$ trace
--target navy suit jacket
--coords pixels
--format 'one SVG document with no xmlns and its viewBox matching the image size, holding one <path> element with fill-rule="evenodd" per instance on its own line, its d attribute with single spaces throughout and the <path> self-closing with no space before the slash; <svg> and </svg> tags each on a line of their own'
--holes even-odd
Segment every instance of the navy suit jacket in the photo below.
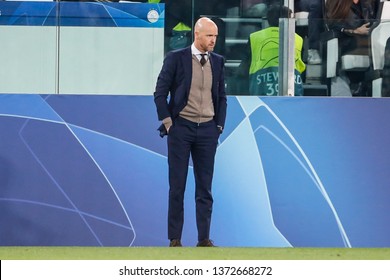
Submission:
<svg viewBox="0 0 390 280">
<path fill-rule="evenodd" d="M 160 73 L 158 77 L 154 94 L 154 99 L 157 109 L 158 119 L 162 120 L 170 116 L 174 121 L 187 104 L 192 78 L 192 56 L 191 47 L 187 47 L 182 49 L 171 51 L 166 56 Z M 214 110 L 215 114 L 214 119 L 219 126 L 224 127 L 226 117 L 227 101 L 225 89 L 224 72 L 224 57 L 210 51 L 209 58 L 211 65 L 213 78 L 212 79 L 212 98 L 214 106 Z M 164 129 L 162 124 L 160 131 Z"/>
</svg>

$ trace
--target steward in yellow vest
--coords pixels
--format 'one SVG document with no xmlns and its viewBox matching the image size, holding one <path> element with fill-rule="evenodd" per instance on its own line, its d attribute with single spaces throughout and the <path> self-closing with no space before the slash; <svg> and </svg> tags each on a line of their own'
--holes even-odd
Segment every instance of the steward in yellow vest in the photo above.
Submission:
<svg viewBox="0 0 390 280">
<path fill-rule="evenodd" d="M 267 14 L 267 17 L 270 27 L 264 29 L 251 34 L 248 41 L 249 49 L 249 55 L 245 58 L 243 60 L 240 66 L 245 68 L 249 76 L 249 95 L 257 95 L 276 96 L 280 93 L 278 88 L 279 74 L 279 18 L 282 17 L 288 18 L 290 11 L 287 7 L 281 6 L 271 6 Z M 295 95 L 298 96 L 303 95 L 303 83 L 301 75 L 306 68 L 306 66 L 302 60 L 301 55 L 303 43 L 303 39 L 297 34 L 295 34 Z"/>
</svg>

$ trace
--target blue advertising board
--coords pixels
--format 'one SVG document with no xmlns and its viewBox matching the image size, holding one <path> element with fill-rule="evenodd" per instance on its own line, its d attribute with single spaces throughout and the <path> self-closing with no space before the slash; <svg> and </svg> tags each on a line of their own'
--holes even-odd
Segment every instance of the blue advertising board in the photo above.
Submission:
<svg viewBox="0 0 390 280">
<path fill-rule="evenodd" d="M 100 27 L 104 26 L 109 27 L 147 27 L 160 28 L 164 27 L 164 16 L 165 4 L 125 3 L 95 2 L 67 2 L 11 1 L 2 1 L 0 4 L 0 25 L 54 26 L 87 26 Z"/>
<path fill-rule="evenodd" d="M 213 188 L 214 202 L 211 236 L 218 246 L 283 247 L 390 247 L 390 176 L 388 169 L 390 162 L 390 151 L 386 144 L 390 142 L 390 129 L 382 121 L 390 118 L 390 99 L 274 97 L 239 97 L 229 96 L 228 101 L 228 114 L 225 131 L 221 136 L 217 153 Z M 157 129 L 159 124 L 152 96 L 78 95 L 32 95 L 3 94 L 0 100 L 0 246 L 168 246 L 166 221 L 168 190 L 166 139 L 160 139 Z M 189 246 L 196 244 L 193 173 L 190 166 L 185 202 L 185 220 L 183 243 Z"/>
</svg>

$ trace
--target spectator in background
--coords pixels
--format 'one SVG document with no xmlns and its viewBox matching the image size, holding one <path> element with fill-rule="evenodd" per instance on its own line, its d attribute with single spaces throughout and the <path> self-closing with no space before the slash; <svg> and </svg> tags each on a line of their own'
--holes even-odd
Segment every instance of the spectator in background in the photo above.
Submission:
<svg viewBox="0 0 390 280">
<path fill-rule="evenodd" d="M 269 7 L 272 5 L 283 5 L 284 1 L 280 0 L 241 0 L 242 6 L 242 16 L 246 17 L 250 17 L 265 18 Z"/>
<path fill-rule="evenodd" d="M 340 37 L 341 54 L 348 53 L 354 51 L 362 51 L 367 54 L 368 49 L 363 50 L 358 48 L 360 48 L 368 46 L 368 37 L 370 29 L 370 26 L 376 18 L 377 10 L 378 9 L 376 0 L 348 0 L 344 1 L 336 0 L 327 0 L 326 5 L 326 16 L 330 29 L 335 31 Z"/>
<path fill-rule="evenodd" d="M 382 73 L 382 97 L 390 97 L 390 37 L 386 42 L 384 58 L 384 67 Z"/>
<path fill-rule="evenodd" d="M 320 53 L 320 35 L 324 30 L 323 25 L 324 27 L 324 20 L 322 8 L 322 4 L 321 0 L 296 0 L 294 3 L 294 8 L 295 12 L 299 12 L 304 11 L 309 13 L 308 18 L 308 51 L 307 64 L 322 64 L 322 59 Z"/>
<path fill-rule="evenodd" d="M 378 8 L 379 4 L 379 0 L 346 0 L 342 1 L 338 0 L 327 0 L 326 5 L 326 16 L 329 28 L 335 32 L 339 38 L 340 55 L 349 54 L 369 55 L 369 41 L 370 27 L 372 23 L 376 18 Z M 370 96 L 368 83 L 365 80 L 365 73 L 362 71 L 349 71 L 351 72 L 340 73 L 340 76 L 344 78 L 349 85 L 353 96 Z"/>
<path fill-rule="evenodd" d="M 246 92 L 252 95 L 260 95 L 275 96 L 279 94 L 278 87 L 279 57 L 279 18 L 289 18 L 292 12 L 288 7 L 277 5 L 273 5 L 268 9 L 267 16 L 269 27 L 251 34 L 247 44 L 247 48 L 237 72 L 237 78 L 246 80 L 246 84 L 249 88 L 241 89 Z M 295 95 L 303 95 L 303 87 L 301 75 L 306 68 L 306 66 L 302 60 L 301 56 L 303 40 L 298 34 L 295 34 Z"/>
<path fill-rule="evenodd" d="M 215 0 L 148 0 L 148 2 L 154 2 L 165 3 L 165 35 L 168 40 L 166 40 L 165 51 L 167 52 L 171 50 L 183 48 L 190 45 L 192 41 L 192 35 L 193 33 L 191 27 L 193 25 L 193 21 L 197 21 L 200 17 L 205 16 L 211 17 L 215 15 L 212 19 L 218 26 L 220 36 L 224 34 L 223 25 L 216 18 L 226 16 L 227 10 L 228 9 L 239 5 L 240 0 L 224 0 L 226 1 Z M 216 52 L 221 54 L 224 50 L 224 45 L 221 45 L 221 39 L 216 47 Z"/>
<path fill-rule="evenodd" d="M 170 50 L 182 48 L 191 45 L 192 28 L 191 30 L 192 22 L 192 0 L 160 0 L 159 3 L 165 3 L 165 26 L 164 30 L 165 34 L 165 52 L 168 52 Z M 152 0 L 148 0 L 149 3 Z"/>
</svg>

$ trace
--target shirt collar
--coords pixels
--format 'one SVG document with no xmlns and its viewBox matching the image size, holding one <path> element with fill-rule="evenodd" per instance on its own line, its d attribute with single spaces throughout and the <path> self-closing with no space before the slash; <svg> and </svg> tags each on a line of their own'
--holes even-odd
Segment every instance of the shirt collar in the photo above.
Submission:
<svg viewBox="0 0 390 280">
<path fill-rule="evenodd" d="M 200 56 L 200 54 L 204 53 L 200 51 L 194 46 L 196 45 L 192 44 L 191 47 L 192 54 Z M 208 57 L 209 53 L 210 52 L 205 52 L 205 55 L 206 53 Z"/>
</svg>

